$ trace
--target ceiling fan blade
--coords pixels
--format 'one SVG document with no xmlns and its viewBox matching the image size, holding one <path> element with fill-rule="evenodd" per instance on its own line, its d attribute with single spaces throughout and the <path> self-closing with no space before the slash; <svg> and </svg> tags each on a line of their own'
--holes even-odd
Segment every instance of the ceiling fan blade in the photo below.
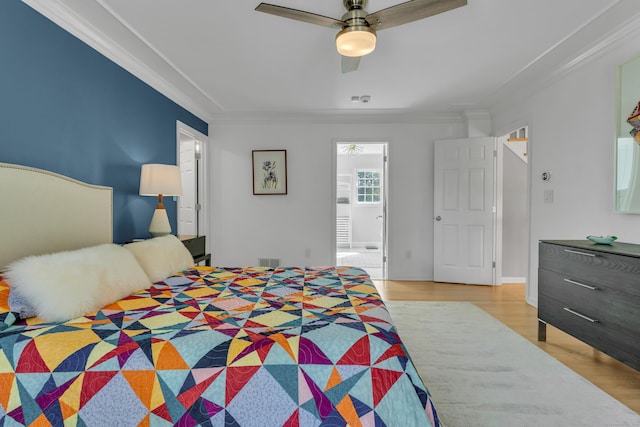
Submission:
<svg viewBox="0 0 640 427">
<path fill-rule="evenodd" d="M 340 20 L 312 13 L 299 10 L 276 5 L 264 3 L 260 3 L 254 10 L 258 11 L 300 21 L 322 26 L 327 27 L 336 27 L 340 28 L 344 26 L 344 22 Z"/>
<path fill-rule="evenodd" d="M 352 72 L 357 70 L 360 62 L 361 57 L 353 57 L 341 56 L 342 73 L 347 73 Z"/>
<path fill-rule="evenodd" d="M 384 29 L 411 22 L 432 16 L 463 6 L 467 5 L 467 0 L 412 0 L 369 14 L 366 18 L 367 22 L 377 30 Z"/>
</svg>

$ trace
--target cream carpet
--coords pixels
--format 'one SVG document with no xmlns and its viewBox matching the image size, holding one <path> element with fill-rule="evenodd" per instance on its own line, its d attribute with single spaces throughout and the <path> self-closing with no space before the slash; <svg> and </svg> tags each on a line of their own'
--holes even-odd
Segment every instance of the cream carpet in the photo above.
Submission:
<svg viewBox="0 0 640 427">
<path fill-rule="evenodd" d="M 640 416 L 473 304 L 462 302 L 418 302 L 390 301 L 385 302 L 402 338 L 431 394 L 442 423 L 445 427 L 578 426 L 640 426 Z"/>
</svg>

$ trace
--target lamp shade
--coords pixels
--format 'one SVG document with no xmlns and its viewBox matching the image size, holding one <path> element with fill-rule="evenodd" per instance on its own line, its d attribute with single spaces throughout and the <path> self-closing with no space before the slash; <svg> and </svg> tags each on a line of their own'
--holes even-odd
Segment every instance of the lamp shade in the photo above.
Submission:
<svg viewBox="0 0 640 427">
<path fill-rule="evenodd" d="M 182 190 L 180 170 L 178 166 L 162 164 L 143 164 L 141 170 L 140 185 L 139 194 L 145 196 L 156 196 L 160 195 L 167 196 L 182 196 Z"/>
<path fill-rule="evenodd" d="M 349 57 L 358 57 L 366 55 L 370 53 L 375 49 L 376 43 L 376 34 L 374 30 L 367 26 L 362 26 L 358 25 L 344 28 L 336 36 L 336 44 L 337 50 L 341 55 Z"/>
</svg>

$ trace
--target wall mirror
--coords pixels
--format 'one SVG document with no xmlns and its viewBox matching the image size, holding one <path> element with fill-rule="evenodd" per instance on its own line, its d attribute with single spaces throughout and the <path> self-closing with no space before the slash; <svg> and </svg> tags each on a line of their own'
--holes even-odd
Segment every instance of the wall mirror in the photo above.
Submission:
<svg viewBox="0 0 640 427">
<path fill-rule="evenodd" d="M 640 214 L 640 89 L 640 57 L 627 62 L 618 68 L 618 78 L 616 140 L 615 197 L 615 208 L 617 212 Z"/>
</svg>

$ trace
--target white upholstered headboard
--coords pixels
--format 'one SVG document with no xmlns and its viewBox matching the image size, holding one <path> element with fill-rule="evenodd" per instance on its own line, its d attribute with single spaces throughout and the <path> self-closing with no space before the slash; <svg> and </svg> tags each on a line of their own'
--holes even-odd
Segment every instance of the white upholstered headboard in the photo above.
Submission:
<svg viewBox="0 0 640 427">
<path fill-rule="evenodd" d="M 0 163 L 0 271 L 13 261 L 28 255 L 36 255 L 80 248 L 93 245 L 112 242 L 112 188 L 87 184 L 68 177 L 47 171 L 13 164 Z"/>
</svg>

